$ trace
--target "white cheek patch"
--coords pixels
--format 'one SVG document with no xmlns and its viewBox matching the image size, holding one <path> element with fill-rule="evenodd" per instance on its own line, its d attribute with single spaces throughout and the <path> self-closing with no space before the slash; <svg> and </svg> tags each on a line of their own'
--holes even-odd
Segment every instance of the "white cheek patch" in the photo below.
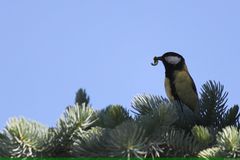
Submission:
<svg viewBox="0 0 240 160">
<path fill-rule="evenodd" d="M 176 56 L 168 56 L 166 57 L 165 58 L 165 59 L 168 63 L 173 64 L 178 64 L 181 60 L 181 58 Z"/>
</svg>

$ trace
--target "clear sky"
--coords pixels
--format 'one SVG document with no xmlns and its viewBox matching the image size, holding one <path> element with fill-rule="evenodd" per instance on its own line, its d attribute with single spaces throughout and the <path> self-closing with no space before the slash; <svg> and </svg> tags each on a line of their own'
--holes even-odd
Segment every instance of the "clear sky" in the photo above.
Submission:
<svg viewBox="0 0 240 160">
<path fill-rule="evenodd" d="M 66 106 L 73 104 L 76 91 L 80 88 L 85 88 L 91 97 L 91 103 L 95 109 L 103 108 L 110 104 L 121 104 L 125 107 L 130 108 L 132 99 L 135 95 L 143 93 L 156 94 L 166 96 L 163 85 L 164 75 L 163 65 L 151 66 L 152 58 L 156 55 L 161 55 L 167 51 L 174 51 L 182 54 L 185 58 L 189 69 L 199 91 L 202 84 L 209 80 L 219 81 L 225 86 L 225 90 L 229 92 L 229 105 L 240 104 L 239 70 L 240 66 L 240 0 L 234 0 L 229 1 L 223 0 L 129 0 L 50 0 L 20 0 L 6 0 L 0 2 L 0 105 L 1 109 L 0 116 L 0 130 L 5 125 L 9 117 L 22 116 L 38 121 L 49 126 L 54 126 Z"/>
</svg>

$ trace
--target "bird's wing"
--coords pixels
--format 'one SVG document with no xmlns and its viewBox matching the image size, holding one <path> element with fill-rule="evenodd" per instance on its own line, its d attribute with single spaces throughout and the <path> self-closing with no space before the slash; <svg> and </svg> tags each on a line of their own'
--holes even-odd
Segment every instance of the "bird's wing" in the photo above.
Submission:
<svg viewBox="0 0 240 160">
<path fill-rule="evenodd" d="M 176 72 L 174 78 L 175 76 L 174 83 L 176 89 L 176 93 L 179 98 L 182 102 L 193 110 L 196 106 L 197 105 L 197 101 L 198 97 L 197 96 L 196 87 L 194 83 L 194 82 L 191 77 L 187 71 L 178 71 L 180 72 Z"/>
</svg>

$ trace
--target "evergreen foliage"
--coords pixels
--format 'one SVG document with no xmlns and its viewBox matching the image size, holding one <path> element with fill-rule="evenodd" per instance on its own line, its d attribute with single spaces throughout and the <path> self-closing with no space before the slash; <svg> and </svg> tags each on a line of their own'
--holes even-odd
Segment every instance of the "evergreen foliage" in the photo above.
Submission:
<svg viewBox="0 0 240 160">
<path fill-rule="evenodd" d="M 35 157 L 41 154 L 41 153 L 45 148 L 47 146 L 48 134 L 48 128 L 37 122 L 28 120 L 24 118 L 11 118 L 7 124 L 2 134 L 1 135 L 1 145 L 0 150 L 1 156 L 6 157 Z"/>
<path fill-rule="evenodd" d="M 240 135 L 239 131 L 236 127 L 232 126 L 226 126 L 222 131 L 217 134 L 216 143 L 214 146 L 201 151 L 198 156 L 201 157 L 205 158 L 214 157 L 224 157 L 235 158 L 240 157 Z"/>
<path fill-rule="evenodd" d="M 106 107 L 106 108 L 99 111 L 97 113 L 98 120 L 96 125 L 101 127 L 108 128 L 113 128 L 118 125 L 119 125 L 123 122 L 131 119 L 131 115 L 130 117 L 129 113 L 123 106 L 119 105 L 110 105 Z"/>
<path fill-rule="evenodd" d="M 70 153 L 71 149 L 71 145 L 74 143 L 73 138 L 75 135 L 77 131 L 86 130 L 96 121 L 96 117 L 93 115 L 95 114 L 94 110 L 90 107 L 83 103 L 80 105 L 78 103 L 73 106 L 68 106 L 63 114 L 60 119 L 59 119 L 55 128 L 51 128 L 50 132 L 52 132 L 54 136 L 53 137 L 50 142 L 51 145 L 49 150 L 53 151 L 50 155 L 58 157 L 58 156 L 63 157 L 68 157 L 72 155 Z"/>
<path fill-rule="evenodd" d="M 205 126 L 212 126 L 215 128 L 220 129 L 228 125 L 235 125 L 239 117 L 239 111 L 238 113 L 239 108 L 237 105 L 227 110 L 227 108 L 228 108 L 226 104 L 228 99 L 227 98 L 228 93 L 224 91 L 224 86 L 219 83 L 217 83 L 213 81 L 210 81 L 203 85 L 201 92 L 200 107 L 201 124 Z"/>
<path fill-rule="evenodd" d="M 139 95 L 133 98 L 132 105 L 132 110 L 133 114 L 130 115 L 129 111 L 120 105 L 110 105 L 100 111 L 95 111 L 91 106 L 89 97 L 84 89 L 79 89 L 76 95 L 74 105 L 66 107 L 64 112 L 54 127 L 47 127 L 37 122 L 20 117 L 20 118 L 15 117 L 10 119 L 3 131 L 0 132 L 0 157 L 99 157 L 135 158 L 176 157 L 201 157 L 205 158 L 212 157 L 240 157 L 239 109 L 238 104 L 230 108 L 226 105 L 228 93 L 224 91 L 224 86 L 214 81 L 209 81 L 202 86 L 199 100 L 198 111 L 194 113 L 183 104 L 183 112 L 179 103 L 169 101 L 161 96 L 151 95 Z"/>
<path fill-rule="evenodd" d="M 88 106 L 90 101 L 90 98 L 87 94 L 85 89 L 80 88 L 77 92 L 76 95 L 75 100 L 75 104 L 77 104 L 81 105 L 83 103 Z"/>
</svg>

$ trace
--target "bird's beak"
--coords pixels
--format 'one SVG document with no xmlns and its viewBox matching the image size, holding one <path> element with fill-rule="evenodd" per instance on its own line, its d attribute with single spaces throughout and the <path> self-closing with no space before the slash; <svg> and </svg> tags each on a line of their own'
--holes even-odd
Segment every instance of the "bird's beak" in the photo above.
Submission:
<svg viewBox="0 0 240 160">
<path fill-rule="evenodd" d="M 154 63 L 151 63 L 151 65 L 156 66 L 158 63 L 158 61 L 162 61 L 163 59 L 160 55 L 160 57 L 155 56 L 153 59 Z"/>
</svg>

